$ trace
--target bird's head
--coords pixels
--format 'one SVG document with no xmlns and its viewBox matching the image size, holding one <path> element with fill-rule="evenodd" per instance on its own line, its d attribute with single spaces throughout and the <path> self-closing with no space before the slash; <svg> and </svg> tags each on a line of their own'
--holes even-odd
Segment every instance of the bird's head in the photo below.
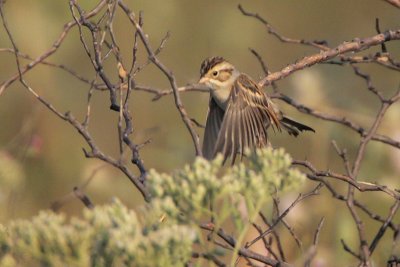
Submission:
<svg viewBox="0 0 400 267">
<path fill-rule="evenodd" d="M 204 84 L 211 89 L 215 90 L 227 88 L 232 86 L 234 82 L 239 75 L 239 71 L 230 63 L 221 57 L 211 57 L 204 60 L 201 65 L 200 72 L 200 78 L 199 83 Z"/>
</svg>

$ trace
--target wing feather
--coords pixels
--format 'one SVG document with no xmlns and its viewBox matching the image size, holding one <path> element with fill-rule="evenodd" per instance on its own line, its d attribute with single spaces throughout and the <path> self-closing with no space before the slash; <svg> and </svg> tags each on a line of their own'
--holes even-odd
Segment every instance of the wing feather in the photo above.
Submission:
<svg viewBox="0 0 400 267">
<path fill-rule="evenodd" d="M 231 91 L 229 100 L 222 122 L 215 146 L 214 157 L 216 153 L 222 153 L 224 158 L 224 163 L 229 156 L 234 164 L 238 152 L 242 156 L 246 148 L 253 148 L 257 146 L 265 146 L 267 143 L 267 128 L 272 124 L 280 130 L 280 126 L 278 116 L 275 112 L 274 108 L 269 104 L 268 96 L 262 92 L 262 91 L 248 76 L 241 74 L 236 81 Z"/>
</svg>

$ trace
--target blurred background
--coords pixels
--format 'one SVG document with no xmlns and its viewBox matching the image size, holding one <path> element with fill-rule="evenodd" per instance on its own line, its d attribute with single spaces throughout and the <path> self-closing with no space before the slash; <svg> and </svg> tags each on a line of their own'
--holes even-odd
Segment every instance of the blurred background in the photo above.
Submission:
<svg viewBox="0 0 400 267">
<path fill-rule="evenodd" d="M 0 96 L 0 224 L 12 219 L 31 217 L 40 210 L 49 208 L 53 202 L 64 198 L 73 188 L 93 177 L 85 191 L 96 204 L 105 203 L 115 196 L 133 208 L 143 201 L 138 192 L 124 175 L 98 160 L 85 158 L 81 148 L 88 148 L 78 133 L 68 124 L 51 113 L 16 82 Z M 159 0 L 126 1 L 137 14 L 141 9 L 144 13 L 144 27 L 154 49 L 169 30 L 171 35 L 159 57 L 164 64 L 173 71 L 180 86 L 198 81 L 201 62 L 208 56 L 221 55 L 257 81 L 264 76 L 258 60 L 250 53 L 249 48 L 255 49 L 264 59 L 271 71 L 277 71 L 303 57 L 319 51 L 305 46 L 281 43 L 267 32 L 264 26 L 253 18 L 243 16 L 237 7 L 240 2 L 228 0 L 213 1 Z M 375 35 L 375 17 L 380 19 L 381 30 L 400 28 L 399 10 L 384 2 L 376 0 L 330 1 L 305 0 L 301 1 L 282 1 L 252 0 L 241 2 L 245 10 L 257 13 L 271 23 L 279 33 L 288 37 L 311 40 L 326 40 L 331 47 L 356 37 L 365 37 Z M 366 88 L 365 81 L 355 76 L 351 67 L 324 64 L 303 70 L 277 83 L 279 90 L 307 106 L 339 116 L 345 116 L 367 128 L 371 125 L 380 103 Z M 130 99 L 135 131 L 132 139 L 137 143 L 153 140 L 140 151 L 147 168 L 153 168 L 161 172 L 169 172 L 194 161 L 194 150 L 191 139 L 175 107 L 172 95 L 153 102 L 149 93 L 135 91 Z M 8 24 L 20 51 L 34 58 L 49 49 L 62 31 L 65 23 L 72 20 L 68 2 L 48 0 L 34 1 L 6 1 L 4 11 Z M 306 133 L 296 138 L 271 132 L 271 143 L 277 147 L 284 147 L 295 159 L 307 159 L 320 169 L 344 172 L 343 164 L 331 145 L 331 140 L 336 140 L 340 147 L 347 149 L 352 160 L 359 142 L 359 136 L 344 127 L 304 115 L 284 103 L 277 101 L 283 111 L 292 117 L 314 128 L 316 133 Z M 306 245 L 313 241 L 308 229 L 314 229 L 322 216 L 326 216 L 317 261 L 326 262 L 338 255 L 344 256 L 340 261 L 347 262 L 352 259 L 341 247 L 340 238 L 345 238 L 349 245 L 357 248 L 357 232 L 344 203 L 335 200 L 324 189 L 319 199 L 310 199 L 296 208 L 288 218 Z M 24 75 L 30 86 L 62 112 L 70 111 L 81 121 L 84 117 L 89 86 L 57 68 L 41 65 Z M 400 151 L 377 142 L 368 146 L 360 176 L 364 180 L 398 188 L 400 181 Z M 92 115 L 89 128 L 93 137 L 104 152 L 116 157 L 118 153 L 117 113 L 109 110 L 109 97 L 107 92 L 95 91 L 92 100 Z M 60 48 L 48 61 L 65 65 L 88 79 L 93 79 L 95 73 L 79 40 L 78 28 L 73 28 Z M 373 64 L 360 65 L 361 70 L 370 74 L 374 85 L 388 97 L 399 87 L 399 73 Z M 133 30 L 125 16 L 118 10 L 114 28 L 124 61 L 129 64 L 132 52 Z M 205 123 L 209 95 L 191 91 L 181 95 L 188 113 L 199 122 Z M 136 76 L 136 83 L 160 89 L 169 89 L 169 82 L 154 66 L 150 65 Z M 391 107 L 378 132 L 400 141 L 400 105 Z M 379 215 L 386 216 L 391 200 L 382 193 L 366 193 L 360 198 Z M 0 83 L 17 73 L 13 54 L 2 51 L 0 55 Z M 60 209 L 69 214 L 79 214 L 83 204 L 71 197 Z M 388 51 L 399 59 L 400 47 L 398 42 L 388 42 Z M 2 26 L 0 32 L 0 48 L 12 48 Z M 380 225 L 368 220 L 368 238 L 372 238 Z M 117 81 L 116 65 L 108 64 L 105 71 Z M 146 63 L 146 52 L 139 45 L 139 62 Z M 387 248 L 381 247 L 382 259 L 386 259 L 390 253 L 390 241 Z M 84 1 L 81 5 L 87 10 L 94 7 L 96 1 Z M 282 206 L 295 198 L 298 192 L 283 198 Z M 381 50 L 378 46 L 363 52 L 370 55 Z M 316 184 L 308 181 L 303 190 Z M 204 130 L 197 129 L 202 137 Z M 295 247 L 294 241 L 287 245 Z M 387 242 L 392 237 L 386 235 Z"/>
</svg>

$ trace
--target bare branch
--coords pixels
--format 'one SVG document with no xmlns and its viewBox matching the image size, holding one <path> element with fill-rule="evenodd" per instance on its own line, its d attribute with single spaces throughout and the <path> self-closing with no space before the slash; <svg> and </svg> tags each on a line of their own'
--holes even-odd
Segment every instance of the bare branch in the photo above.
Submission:
<svg viewBox="0 0 400 267">
<path fill-rule="evenodd" d="M 201 156 L 202 154 L 200 146 L 199 137 L 194 128 L 192 122 L 185 109 L 182 102 L 180 97 L 178 88 L 175 77 L 171 71 L 159 60 L 154 52 L 151 47 L 147 36 L 140 25 L 136 20 L 135 14 L 124 4 L 122 0 L 118 0 L 118 4 L 127 15 L 137 31 L 141 40 L 145 47 L 149 58 L 164 74 L 168 79 L 172 88 L 175 102 L 175 104 L 180 114 L 182 119 L 192 138 L 196 153 L 197 156 Z"/>
<path fill-rule="evenodd" d="M 65 115 L 66 119 L 79 133 L 90 147 L 91 151 L 84 150 L 85 156 L 89 158 L 97 158 L 115 167 L 124 173 L 140 192 L 146 201 L 150 201 L 150 194 L 147 189 L 139 178 L 135 177 L 128 168 L 121 162 L 112 158 L 101 151 L 95 143 L 91 136 L 85 127 L 75 119 L 71 113 L 66 113 Z"/>
<path fill-rule="evenodd" d="M 364 153 L 366 146 L 368 143 L 373 137 L 384 116 L 384 115 L 389 107 L 400 98 L 400 89 L 396 94 L 389 99 L 387 100 L 383 100 L 382 103 L 381 107 L 371 128 L 368 132 L 367 135 L 362 138 L 353 167 L 351 175 L 354 179 L 358 174 L 360 167 L 361 161 L 363 158 L 365 153 Z"/>
<path fill-rule="evenodd" d="M 239 5 L 239 9 L 243 15 L 255 18 L 263 24 L 266 28 L 268 33 L 274 35 L 280 42 L 285 43 L 303 45 L 315 48 L 324 51 L 328 51 L 332 49 L 326 44 L 328 43 L 324 40 L 319 40 L 311 41 L 303 39 L 295 39 L 287 37 L 277 32 L 274 27 L 258 14 L 245 11 L 243 7 Z M 400 70 L 400 66 L 399 62 L 395 62 L 387 53 L 382 54 L 377 52 L 375 55 L 365 56 L 348 56 L 343 54 L 339 54 L 340 62 L 336 62 L 341 65 L 344 63 L 368 63 L 373 62 L 388 68 L 399 71 Z M 329 61 L 323 61 L 319 63 L 329 62 Z M 383 41 L 381 45 L 385 45 Z M 377 32 L 380 34 L 380 30 Z M 377 26 L 377 31 L 379 28 Z"/>
<path fill-rule="evenodd" d="M 227 265 L 225 264 L 215 256 L 211 253 L 199 253 L 195 252 L 191 254 L 193 258 L 197 258 L 201 257 L 208 260 L 212 261 L 216 266 L 220 267 L 224 267 Z"/>
<path fill-rule="evenodd" d="M 247 243 L 245 247 L 248 248 L 255 244 L 256 242 L 265 236 L 272 232 L 273 229 L 295 206 L 303 200 L 315 195 L 319 194 L 319 190 L 322 186 L 320 183 L 319 185 L 309 192 L 303 195 L 301 193 L 291 204 L 277 219 L 270 227 L 269 229 L 265 231 L 260 235 L 251 241 Z"/>
<path fill-rule="evenodd" d="M 307 255 L 304 266 L 308 267 L 311 266 L 311 263 L 316 254 L 317 250 L 318 243 L 319 239 L 319 235 L 325 220 L 325 219 L 326 218 L 322 217 L 319 223 L 315 232 L 312 246 L 309 249 L 307 253 Z"/>
<path fill-rule="evenodd" d="M 371 254 L 373 253 L 379 242 L 385 233 L 390 224 L 393 219 L 394 216 L 399 208 L 400 204 L 400 200 L 396 200 L 394 204 L 390 209 L 389 214 L 387 218 L 378 231 L 376 235 L 370 245 L 369 250 Z"/>
<path fill-rule="evenodd" d="M 284 36 L 280 34 L 263 18 L 258 14 L 256 13 L 252 13 L 244 10 L 244 9 L 239 3 L 238 7 L 242 14 L 246 16 L 253 17 L 259 21 L 263 24 L 264 24 L 267 29 L 268 33 L 272 34 L 282 42 L 286 43 L 299 44 L 306 45 L 323 50 L 326 49 L 325 43 L 326 45 L 327 41 L 309 41 L 302 39 L 295 39 Z"/>
<path fill-rule="evenodd" d="M 391 189 L 386 186 L 384 186 L 377 184 L 367 182 L 355 181 L 350 177 L 346 175 L 341 174 L 330 171 L 320 171 L 315 168 L 310 162 L 306 161 L 298 160 L 294 160 L 291 164 L 304 166 L 312 172 L 312 174 L 307 174 L 307 177 L 313 180 L 318 180 L 316 181 L 324 182 L 324 177 L 328 177 L 347 182 L 350 185 L 362 192 L 371 191 L 380 191 L 384 192 L 395 199 L 397 199 L 400 197 L 400 193 L 395 190 Z"/>
<path fill-rule="evenodd" d="M 356 225 L 360 244 L 359 243 L 360 249 L 360 263 L 364 266 L 370 266 L 370 253 L 367 241 L 366 239 L 365 224 L 361 219 L 354 207 L 354 189 L 355 188 L 350 185 L 348 185 L 348 192 L 347 199 L 346 203 L 349 210 Z"/>
<path fill-rule="evenodd" d="M 338 123 L 351 129 L 358 133 L 362 136 L 365 136 L 367 131 L 362 127 L 354 122 L 345 117 L 324 113 L 301 104 L 296 101 L 288 96 L 281 93 L 276 93 L 270 97 L 277 98 L 285 102 L 294 107 L 298 110 L 303 113 L 308 114 L 320 119 L 333 122 Z M 374 133 L 370 140 L 378 141 L 392 146 L 400 149 L 400 142 L 392 139 L 384 135 Z M 397 99 L 393 97 L 391 101 L 395 100 Z"/>
<path fill-rule="evenodd" d="M 42 62 L 56 52 L 63 42 L 71 29 L 78 23 L 74 20 L 64 25 L 64 29 L 61 33 L 57 40 L 53 43 L 52 47 L 27 65 L 20 69 L 20 72 L 14 75 L 9 79 L 0 84 L 0 97 L 6 88 L 7 88 L 14 82 L 23 74 L 30 70 L 38 64 Z M 103 0 L 98 3 L 99 4 L 90 11 L 85 13 L 84 18 L 88 19 L 98 14 L 105 5 L 107 1 Z M 15 49 L 16 53 L 19 51 Z"/>
<path fill-rule="evenodd" d="M 110 93 L 110 103 L 111 101 L 110 109 L 118 112 L 120 108 L 117 103 L 117 99 L 116 92 L 115 88 L 106 74 L 104 70 L 101 49 L 102 51 L 102 43 L 101 38 L 105 38 L 99 35 L 98 27 L 91 22 L 86 18 L 85 13 L 80 7 L 75 0 L 69 0 L 70 5 L 71 13 L 78 27 L 80 34 L 80 39 L 89 58 L 96 72 L 103 81 L 107 87 Z M 93 56 L 89 48 L 84 39 L 82 26 L 87 27 L 91 33 L 94 52 Z M 74 11 L 74 7 L 78 10 L 80 17 L 78 18 Z"/>
<path fill-rule="evenodd" d="M 155 101 L 159 100 L 162 97 L 168 95 L 173 94 L 174 91 L 172 89 L 170 90 L 161 90 L 159 89 L 146 86 L 138 85 L 134 85 L 132 90 L 137 90 L 147 92 L 155 95 L 153 99 L 151 100 Z M 199 84 L 190 84 L 182 87 L 178 87 L 177 90 L 179 92 L 203 92 L 208 93 L 210 89 L 203 85 Z"/>
<path fill-rule="evenodd" d="M 321 62 L 329 60 L 339 55 L 351 52 L 357 52 L 370 48 L 368 47 L 379 45 L 385 42 L 393 40 L 400 40 L 400 29 L 395 30 L 389 30 L 377 35 L 361 39 L 357 38 L 350 42 L 345 42 L 335 48 L 324 51 L 320 51 L 320 53 L 309 56 L 306 57 L 293 64 L 291 64 L 279 71 L 271 74 L 266 77 L 259 82 L 259 86 L 266 86 L 270 85 L 274 81 L 276 81 L 286 77 L 297 71 L 311 66 Z"/>
<path fill-rule="evenodd" d="M 341 242 L 344 250 L 349 253 L 353 256 L 360 260 L 361 260 L 361 259 L 360 255 L 357 254 L 353 251 L 351 249 L 345 242 L 342 238 L 341 241 Z"/>
<path fill-rule="evenodd" d="M 382 0 L 390 4 L 395 7 L 400 8 L 400 0 Z"/>
<path fill-rule="evenodd" d="M 94 208 L 94 204 L 93 203 L 88 196 L 77 187 L 74 187 L 73 192 L 74 194 L 87 208 L 92 209 Z"/>
<path fill-rule="evenodd" d="M 260 262 L 267 264 L 271 266 L 280 267 L 288 267 L 293 266 L 285 262 L 278 261 L 274 259 L 266 257 L 251 250 L 246 247 L 244 248 L 240 248 L 238 252 L 240 256 L 242 256 L 259 261 Z M 220 237 L 233 248 L 234 248 L 236 244 L 236 240 L 231 236 L 225 233 L 222 229 L 218 229 L 217 233 L 219 237 Z M 205 230 L 211 231 L 215 231 L 214 226 L 213 224 L 204 224 L 200 225 L 200 227 Z"/>
</svg>

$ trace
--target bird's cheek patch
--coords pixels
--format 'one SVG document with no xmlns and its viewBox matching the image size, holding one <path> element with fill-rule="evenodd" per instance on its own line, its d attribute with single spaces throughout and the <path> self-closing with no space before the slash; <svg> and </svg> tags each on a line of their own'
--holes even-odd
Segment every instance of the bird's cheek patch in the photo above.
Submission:
<svg viewBox="0 0 400 267">
<path fill-rule="evenodd" d="M 218 75 L 218 80 L 222 82 L 225 82 L 226 81 L 231 77 L 231 73 L 227 72 L 221 72 L 219 76 Z"/>
</svg>

